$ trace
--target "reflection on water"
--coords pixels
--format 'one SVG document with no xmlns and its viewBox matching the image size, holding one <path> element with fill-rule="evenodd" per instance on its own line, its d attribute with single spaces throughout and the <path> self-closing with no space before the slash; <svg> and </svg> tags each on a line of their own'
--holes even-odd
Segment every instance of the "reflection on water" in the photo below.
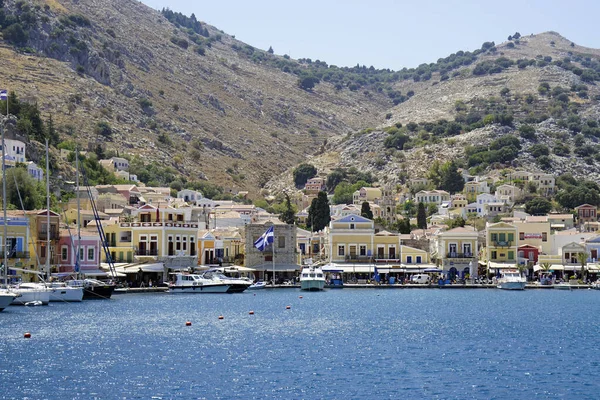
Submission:
<svg viewBox="0 0 600 400">
<path fill-rule="evenodd" d="M 0 355 L 0 388 L 12 388 L 0 398 L 230 398 L 234 397 L 301 398 L 530 398 L 534 397 L 595 398 L 600 388 L 595 377 L 600 372 L 595 350 L 598 336 L 597 312 L 600 301 L 599 291 L 527 290 L 521 293 L 496 290 L 373 290 L 348 289 L 303 293 L 293 289 L 274 290 L 237 294 L 178 294 L 115 295 L 113 301 L 89 301 L 77 304 L 54 303 L 47 307 L 10 307 L 0 314 L 0 334 L 4 341 Z M 32 339 L 22 339 L 25 331 L 32 332 Z"/>
</svg>

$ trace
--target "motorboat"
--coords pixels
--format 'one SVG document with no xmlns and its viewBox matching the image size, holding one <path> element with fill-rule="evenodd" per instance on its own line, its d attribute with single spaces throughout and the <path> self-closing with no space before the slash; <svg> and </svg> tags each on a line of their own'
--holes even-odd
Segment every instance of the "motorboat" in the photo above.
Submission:
<svg viewBox="0 0 600 400">
<path fill-rule="evenodd" d="M 501 289 L 508 290 L 521 290 L 525 289 L 526 283 L 526 279 L 518 270 L 514 269 L 502 270 L 501 277 L 497 279 L 497 287 Z"/>
<path fill-rule="evenodd" d="M 227 293 L 231 285 L 225 283 L 216 277 L 208 279 L 198 274 L 175 273 L 175 281 L 169 284 L 169 293 Z"/>
<path fill-rule="evenodd" d="M 76 287 L 70 286 L 63 282 L 46 282 L 46 287 L 51 290 L 50 297 L 50 302 L 79 302 L 83 300 L 84 294 L 84 290 L 82 286 Z"/>
<path fill-rule="evenodd" d="M 230 286 L 226 293 L 240 293 L 244 291 L 249 288 L 252 284 L 251 280 L 247 278 L 238 278 L 227 276 L 218 269 L 209 269 L 201 275 L 204 279 L 222 282 Z"/>
<path fill-rule="evenodd" d="M 71 287 L 79 288 L 83 288 L 83 300 L 92 299 L 110 299 L 115 289 L 115 285 L 111 283 L 107 283 L 94 279 L 87 278 L 89 279 L 76 280 L 72 280 L 66 281 L 66 284 Z"/>
<path fill-rule="evenodd" d="M 2 290 L 4 291 L 0 291 L 0 311 L 4 310 L 5 308 L 9 306 L 18 295 L 15 293 Z"/>
<path fill-rule="evenodd" d="M 301 290 L 314 291 L 318 291 L 323 290 L 326 282 L 324 274 L 320 266 L 314 266 L 305 266 L 301 269 L 300 278 Z"/>
<path fill-rule="evenodd" d="M 266 287 L 266 283 L 263 281 L 257 281 L 248 287 L 248 290 L 258 290 L 265 289 Z"/>
<path fill-rule="evenodd" d="M 596 280 L 596 281 L 592 283 L 592 288 L 596 290 L 600 290 L 600 280 Z"/>
<path fill-rule="evenodd" d="M 21 283 L 10 288 L 10 290 L 19 295 L 11 303 L 11 305 L 19 305 L 38 304 L 39 301 L 43 305 L 49 305 L 51 290 L 47 288 L 44 284 L 30 282 L 28 283 Z"/>
<path fill-rule="evenodd" d="M 562 283 L 557 283 L 553 285 L 554 290 L 555 289 L 562 290 L 572 290 L 572 289 L 571 285 L 567 282 L 560 282 Z"/>
</svg>

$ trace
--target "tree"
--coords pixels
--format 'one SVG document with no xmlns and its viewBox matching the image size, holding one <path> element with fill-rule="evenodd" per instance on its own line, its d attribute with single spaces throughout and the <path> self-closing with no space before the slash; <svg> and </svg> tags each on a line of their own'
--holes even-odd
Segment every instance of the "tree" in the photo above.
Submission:
<svg viewBox="0 0 600 400">
<path fill-rule="evenodd" d="M 107 121 L 99 121 L 96 125 L 95 130 L 95 134 L 98 135 L 105 136 L 103 137 L 110 138 L 112 135 L 112 129 L 108 123 Z"/>
<path fill-rule="evenodd" d="M 451 193 L 461 192 L 463 190 L 465 182 L 462 176 L 458 171 L 458 169 L 454 161 L 449 161 L 443 165 L 440 171 L 441 175 L 440 188 L 447 191 Z"/>
<path fill-rule="evenodd" d="M 50 144 L 56 146 L 60 142 L 60 138 L 58 133 L 55 128 L 53 121 L 52 115 L 51 114 L 46 122 L 46 137 L 47 137 Z"/>
<path fill-rule="evenodd" d="M 373 213 L 368 202 L 366 201 L 365 200 L 362 204 L 361 209 L 361 216 L 367 218 L 371 220 L 373 220 Z"/>
<path fill-rule="evenodd" d="M 299 87 L 305 90 L 310 91 L 314 88 L 314 86 L 320 82 L 321 81 L 317 78 L 313 76 L 309 75 L 310 76 L 306 76 L 299 78 L 298 83 Z"/>
<path fill-rule="evenodd" d="M 585 252 L 580 252 L 582 253 L 577 253 L 577 258 L 579 262 L 581 265 L 581 277 L 584 282 L 586 281 L 587 277 L 587 269 L 586 269 L 588 254 Z"/>
<path fill-rule="evenodd" d="M 43 186 L 37 182 L 30 176 L 25 168 L 20 168 L 15 168 L 7 169 L 6 174 L 7 205 L 11 204 L 17 209 L 21 209 L 21 198 L 23 202 L 23 208 L 26 210 L 31 210 L 38 209 L 42 207 L 45 190 Z"/>
<path fill-rule="evenodd" d="M 27 43 L 28 39 L 28 34 L 23 28 L 20 23 L 14 23 L 9 26 L 2 31 L 4 39 L 10 43 L 19 46 L 23 46 Z"/>
<path fill-rule="evenodd" d="M 327 176 L 326 185 L 327 188 L 329 192 L 332 192 L 337 186 L 340 183 L 345 179 L 346 175 L 344 171 L 340 169 L 335 169 Z"/>
<path fill-rule="evenodd" d="M 548 213 L 552 209 L 552 205 L 550 201 L 543 197 L 536 197 L 526 203 L 525 208 L 525 212 L 531 215 L 544 215 Z"/>
<path fill-rule="evenodd" d="M 336 187 L 334 191 L 334 195 L 331 201 L 335 204 L 351 204 L 353 201 L 353 196 L 354 190 L 353 186 L 346 182 L 340 182 Z"/>
<path fill-rule="evenodd" d="M 330 217 L 329 200 L 328 202 L 327 194 L 323 191 L 318 193 L 317 198 L 313 199 L 310 207 L 308 213 L 308 225 L 311 227 L 312 231 L 320 231 L 324 229 L 329 223 L 331 219 Z"/>
<path fill-rule="evenodd" d="M 410 221 L 408 218 L 399 218 L 397 222 L 397 229 L 400 234 L 410 234 L 411 230 Z"/>
<path fill-rule="evenodd" d="M 464 227 L 466 222 L 461 216 L 456 217 L 458 218 L 451 219 L 448 223 L 448 229 L 452 229 L 458 227 Z"/>
<path fill-rule="evenodd" d="M 295 223 L 295 213 L 290 200 L 288 193 L 285 193 L 285 207 L 284 211 L 280 214 L 279 219 L 287 224 L 291 225 Z"/>
<path fill-rule="evenodd" d="M 420 202 L 419 202 L 418 206 L 417 217 L 417 227 L 420 229 L 427 229 L 426 211 L 424 203 Z"/>
<path fill-rule="evenodd" d="M 271 47 L 273 46 L 270 46 L 267 52 L 270 54 L 273 54 L 274 52 L 273 48 Z"/>
<path fill-rule="evenodd" d="M 296 187 L 301 187 L 305 185 L 308 180 L 314 177 L 317 173 L 317 169 L 311 164 L 303 163 L 293 170 L 293 176 Z"/>
</svg>

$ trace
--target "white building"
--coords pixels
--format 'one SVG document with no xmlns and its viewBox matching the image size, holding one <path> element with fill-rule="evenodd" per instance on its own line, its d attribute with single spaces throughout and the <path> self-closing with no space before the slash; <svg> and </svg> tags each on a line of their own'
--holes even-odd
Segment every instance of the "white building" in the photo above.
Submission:
<svg viewBox="0 0 600 400">
<path fill-rule="evenodd" d="M 19 140 L 11 139 L 5 139 L 6 147 L 6 160 L 11 160 L 17 162 L 26 163 L 26 157 L 25 153 L 26 147 L 25 143 Z M 2 146 L 0 142 L 0 154 L 1 156 Z"/>
<path fill-rule="evenodd" d="M 38 181 L 43 181 L 44 177 L 44 174 L 42 169 L 36 165 L 37 164 L 32 161 L 28 161 L 30 162 L 27 162 L 27 170 L 28 174 Z"/>
</svg>

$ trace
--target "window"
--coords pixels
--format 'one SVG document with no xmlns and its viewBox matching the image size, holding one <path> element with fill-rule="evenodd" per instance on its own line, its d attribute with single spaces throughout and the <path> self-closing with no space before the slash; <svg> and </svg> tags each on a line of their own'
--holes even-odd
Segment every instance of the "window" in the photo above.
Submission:
<svg viewBox="0 0 600 400">
<path fill-rule="evenodd" d="M 514 260 L 514 251 L 508 251 L 508 260 Z"/>
<path fill-rule="evenodd" d="M 524 236 L 524 232 L 519 232 L 519 240 L 523 240 L 525 239 Z"/>
<path fill-rule="evenodd" d="M 182 243 L 183 248 L 183 251 L 187 251 L 187 238 L 188 237 L 184 236 L 182 237 L 183 245 Z"/>
<path fill-rule="evenodd" d="M 498 235 L 495 233 L 491 233 L 491 241 L 495 242 L 498 241 Z"/>
<path fill-rule="evenodd" d="M 512 233 L 508 233 L 507 235 L 508 237 L 508 241 L 512 242 L 513 240 L 514 242 L 514 234 Z"/>
<path fill-rule="evenodd" d="M 285 248 L 285 236 L 278 236 L 278 248 Z"/>
<path fill-rule="evenodd" d="M 84 260 L 84 250 L 85 249 L 81 248 L 79 250 L 79 260 L 82 261 Z"/>
<path fill-rule="evenodd" d="M 412 256 L 407 256 L 406 259 L 406 263 L 408 264 L 412 264 Z"/>
<path fill-rule="evenodd" d="M 366 245 L 360 245 L 359 248 L 359 255 L 362 256 L 366 256 L 367 252 L 366 249 Z"/>
<path fill-rule="evenodd" d="M 353 230 L 355 229 L 355 224 L 350 224 L 350 229 Z"/>
<path fill-rule="evenodd" d="M 491 253 L 491 257 L 490 258 L 495 260 L 496 258 L 497 260 L 497 253 L 496 251 L 492 251 Z"/>
<path fill-rule="evenodd" d="M 339 245 L 341 246 L 338 246 L 338 255 L 340 256 L 344 256 L 345 254 L 345 247 L 343 245 Z"/>
<path fill-rule="evenodd" d="M 498 237 L 499 237 L 499 241 L 504 242 L 506 241 L 506 233 L 500 233 Z"/>
<path fill-rule="evenodd" d="M 542 242 L 547 242 L 547 232 L 542 232 Z"/>
<path fill-rule="evenodd" d="M 61 260 L 63 261 L 67 261 L 68 257 L 68 247 L 66 246 L 62 246 L 61 249 Z"/>
<path fill-rule="evenodd" d="M 422 263 L 422 257 L 420 256 L 416 256 L 416 263 L 418 264 Z"/>
</svg>

